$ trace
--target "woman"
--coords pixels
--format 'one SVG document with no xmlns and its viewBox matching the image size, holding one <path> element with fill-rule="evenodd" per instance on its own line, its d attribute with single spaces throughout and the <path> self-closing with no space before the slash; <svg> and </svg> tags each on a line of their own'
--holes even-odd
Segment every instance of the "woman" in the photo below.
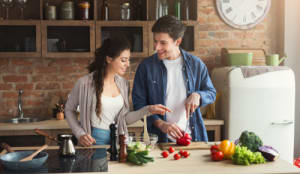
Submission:
<svg viewBox="0 0 300 174">
<path fill-rule="evenodd" d="M 120 36 L 116 36 L 105 40 L 101 48 L 97 49 L 95 53 L 95 60 L 88 66 L 89 74 L 79 79 L 75 85 L 69 96 L 65 109 L 66 118 L 73 132 L 81 145 L 86 146 L 90 146 L 94 144 L 109 144 L 110 140 L 110 136 L 109 125 L 114 122 L 118 125 L 118 134 L 128 134 L 126 124 L 131 124 L 141 119 L 145 115 L 160 114 L 165 116 L 165 112 L 171 112 L 168 108 L 162 105 L 152 105 L 146 106 L 137 111 L 131 112 L 129 110 L 129 90 L 130 92 L 129 82 L 120 76 L 125 74 L 126 70 L 129 66 L 130 52 L 130 44 L 126 38 Z M 77 121 L 75 112 L 78 106 L 80 110 L 80 123 Z"/>
</svg>

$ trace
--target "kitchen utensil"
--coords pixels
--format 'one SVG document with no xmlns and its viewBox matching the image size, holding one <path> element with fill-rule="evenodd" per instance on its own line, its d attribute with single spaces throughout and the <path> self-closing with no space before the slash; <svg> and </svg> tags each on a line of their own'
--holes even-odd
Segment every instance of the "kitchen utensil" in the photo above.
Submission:
<svg viewBox="0 0 300 174">
<path fill-rule="evenodd" d="M 55 137 L 53 137 L 49 135 L 45 132 L 40 130 L 41 129 L 34 129 L 35 133 L 36 133 L 40 135 L 44 136 L 49 139 L 55 141 L 57 141 L 57 138 Z"/>
<path fill-rule="evenodd" d="M 268 55 L 266 58 L 266 64 L 269 66 L 279 66 L 282 61 L 286 58 L 286 56 L 281 58 L 279 58 L 279 54 L 270 54 L 272 55 Z"/>
<path fill-rule="evenodd" d="M 62 140 L 58 138 L 62 135 L 66 135 L 64 134 L 58 134 L 57 137 L 50 136 L 49 134 L 39 129 L 36 129 L 34 130 L 36 134 L 44 136 L 50 140 L 55 141 L 56 141 L 59 146 L 60 146 L 61 141 Z M 75 136 L 71 136 L 73 137 L 71 138 L 74 145 L 77 145 L 78 142 Z"/>
<path fill-rule="evenodd" d="M 39 153 L 43 150 L 47 148 L 49 146 L 46 144 L 40 147 L 40 148 L 30 155 L 20 160 L 22 162 L 31 160 Z"/>
<path fill-rule="evenodd" d="M 10 146 L 6 143 L 1 143 L 0 147 L 1 145 L 1 149 L 2 148 L 6 150 L 8 152 L 14 152 L 14 150 L 12 150 Z"/>
<path fill-rule="evenodd" d="M 147 116 L 144 116 L 144 128 L 143 137 L 144 141 L 146 144 L 150 144 L 150 140 L 149 135 L 147 129 Z"/>
<path fill-rule="evenodd" d="M 205 142 L 192 142 L 187 146 L 180 146 L 175 143 L 175 142 L 172 142 L 168 143 L 159 143 L 159 146 L 161 150 L 169 150 L 167 149 L 171 146 L 175 148 L 177 150 L 184 150 L 201 149 L 209 149 L 210 147 L 210 145 Z"/>
<path fill-rule="evenodd" d="M 25 161 L 21 162 L 20 159 L 22 159 L 32 154 L 35 151 L 16 151 L 18 152 L 13 152 L 5 154 L 1 156 L 0 155 L 0 160 L 5 167 L 11 170 L 15 170 L 22 171 L 34 169 L 41 167 L 46 161 L 48 158 L 48 153 L 44 152 L 40 152 L 37 156 L 32 159 L 33 160 Z"/>
<path fill-rule="evenodd" d="M 252 61 L 253 53 L 229 53 L 227 56 L 228 61 L 228 65 L 231 66 L 250 66 L 252 65 Z"/>
<path fill-rule="evenodd" d="M 69 134 L 62 134 L 58 136 L 59 144 L 60 147 L 59 150 L 60 155 L 64 157 L 71 157 L 75 155 L 75 148 L 73 144 L 72 139 L 73 135 Z"/>
</svg>

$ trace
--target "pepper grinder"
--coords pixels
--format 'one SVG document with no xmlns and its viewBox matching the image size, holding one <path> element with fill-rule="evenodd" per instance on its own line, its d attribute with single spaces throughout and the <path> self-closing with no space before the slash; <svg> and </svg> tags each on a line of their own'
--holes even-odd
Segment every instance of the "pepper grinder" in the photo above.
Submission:
<svg viewBox="0 0 300 174">
<path fill-rule="evenodd" d="M 117 136 L 116 132 L 117 128 L 115 124 L 111 124 L 110 127 L 110 137 L 111 139 L 110 144 L 111 142 L 110 146 L 111 144 L 110 150 L 109 150 L 111 154 L 110 157 L 110 161 L 117 161 L 118 159 L 118 153 L 116 141 L 117 140 Z"/>
<path fill-rule="evenodd" d="M 119 154 L 119 162 L 126 162 L 127 160 L 127 154 L 125 140 L 126 139 L 125 135 L 119 135 L 119 143 L 120 147 Z"/>
</svg>

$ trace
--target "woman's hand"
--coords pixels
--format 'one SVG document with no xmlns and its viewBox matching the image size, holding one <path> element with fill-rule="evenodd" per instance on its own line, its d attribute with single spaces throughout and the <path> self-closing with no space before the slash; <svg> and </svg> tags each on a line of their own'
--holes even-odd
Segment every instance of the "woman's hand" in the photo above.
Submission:
<svg viewBox="0 0 300 174">
<path fill-rule="evenodd" d="M 96 141 L 93 137 L 88 134 L 84 134 L 86 135 L 82 135 L 79 139 L 79 143 L 84 146 L 87 147 L 88 147 L 96 143 Z"/>
<path fill-rule="evenodd" d="M 165 106 L 161 104 L 157 104 L 155 105 L 149 105 L 148 109 L 150 113 L 155 114 L 165 115 L 167 111 L 168 112 L 172 112 L 172 110 L 171 110 Z"/>
<path fill-rule="evenodd" d="M 171 136 L 172 138 L 177 139 L 182 137 L 183 136 L 182 132 L 183 132 L 179 127 L 179 126 L 174 123 L 169 123 L 165 121 L 159 119 L 154 121 L 154 125 L 157 127 L 163 132 Z"/>
</svg>

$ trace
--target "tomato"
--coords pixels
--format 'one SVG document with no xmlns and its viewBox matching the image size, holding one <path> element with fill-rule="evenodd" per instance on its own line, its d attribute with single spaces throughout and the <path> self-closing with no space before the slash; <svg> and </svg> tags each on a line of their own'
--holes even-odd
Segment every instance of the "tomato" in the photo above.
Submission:
<svg viewBox="0 0 300 174">
<path fill-rule="evenodd" d="M 210 147 L 210 150 L 211 154 L 212 154 L 219 151 L 219 147 L 217 145 L 213 145 Z"/>
<path fill-rule="evenodd" d="M 215 152 L 215 153 L 211 155 L 211 159 L 214 161 L 219 161 L 223 160 L 224 156 L 223 152 L 221 151 L 217 151 L 219 152 Z"/>
<path fill-rule="evenodd" d="M 184 136 L 185 140 L 186 139 L 192 140 L 192 137 L 187 133 L 185 133 Z"/>
<path fill-rule="evenodd" d="M 163 158 L 167 158 L 169 154 L 167 151 L 163 151 L 161 154 Z"/>
<path fill-rule="evenodd" d="M 177 160 L 181 158 L 180 154 L 174 154 L 174 159 Z"/>
<path fill-rule="evenodd" d="M 171 145 L 168 150 L 170 152 L 168 153 L 173 153 L 175 150 Z"/>
<path fill-rule="evenodd" d="M 187 151 L 184 151 L 182 155 L 182 156 L 186 158 L 191 154 Z"/>
<path fill-rule="evenodd" d="M 294 165 L 299 168 L 300 168 L 300 158 L 298 158 L 294 160 Z"/>
<path fill-rule="evenodd" d="M 180 150 L 179 153 L 182 157 L 184 152 L 183 150 Z"/>
<path fill-rule="evenodd" d="M 191 143 L 192 139 L 190 135 L 188 133 L 184 133 L 184 135 L 180 138 L 176 139 L 176 144 L 179 145 L 183 146 L 187 146 Z"/>
</svg>

